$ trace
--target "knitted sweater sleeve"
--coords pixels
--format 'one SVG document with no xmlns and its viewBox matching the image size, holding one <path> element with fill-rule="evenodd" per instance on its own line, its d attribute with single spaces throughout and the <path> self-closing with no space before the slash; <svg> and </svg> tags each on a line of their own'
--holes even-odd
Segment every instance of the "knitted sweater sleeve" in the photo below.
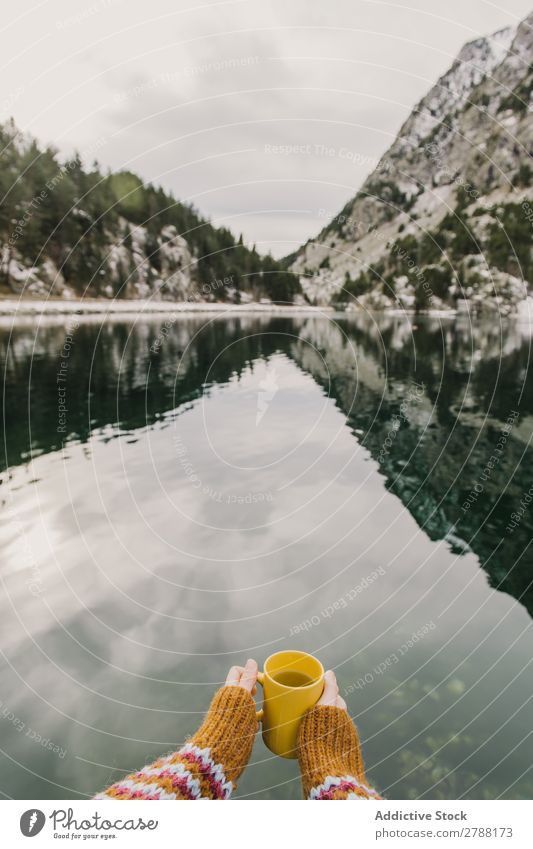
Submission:
<svg viewBox="0 0 533 849">
<path fill-rule="evenodd" d="M 304 798 L 312 800 L 334 800 L 381 799 L 378 793 L 368 783 L 365 777 L 363 760 L 357 731 L 350 717 L 345 711 L 333 706 L 316 706 L 305 714 L 299 730 L 298 747 L 298 755 L 302 778 Z"/>
<path fill-rule="evenodd" d="M 131 799 L 150 800 L 167 800 L 228 799 L 236 785 L 237 780 L 249 760 L 257 727 L 254 700 L 245 689 L 235 686 L 225 686 L 216 693 L 203 723 L 200 728 L 187 744 L 177 751 L 158 759 L 137 772 L 133 772 L 93 798 L 123 800 Z"/>
</svg>

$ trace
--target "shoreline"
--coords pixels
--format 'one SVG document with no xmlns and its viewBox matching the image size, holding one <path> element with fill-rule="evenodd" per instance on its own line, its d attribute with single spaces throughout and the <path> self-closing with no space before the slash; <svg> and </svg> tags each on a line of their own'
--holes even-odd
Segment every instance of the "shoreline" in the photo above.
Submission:
<svg viewBox="0 0 533 849">
<path fill-rule="evenodd" d="M 207 302 L 91 299 L 68 300 L 56 299 L 0 298 L 0 319 L 30 318 L 48 318 L 69 316 L 94 317 L 122 317 L 197 315 L 251 315 L 304 315 L 349 317 L 365 313 L 402 317 L 408 317 L 479 320 L 488 316 L 473 315 L 467 310 L 454 308 L 417 311 L 412 309 L 395 307 L 379 310 L 354 309 L 338 310 L 331 306 L 298 305 L 251 302 L 243 304 L 230 304 L 222 302 Z M 507 319 L 533 324 L 533 298 L 526 298 L 515 313 L 499 316 L 499 320 Z"/>
<path fill-rule="evenodd" d="M 308 305 L 284 305 L 255 303 L 236 304 L 180 301 L 176 302 L 166 301 L 88 299 L 73 300 L 0 299 L 0 316 L 8 317 L 50 315 L 141 315 L 160 315 L 178 313 L 260 313 L 269 314 L 334 313 L 335 309 L 331 307 L 320 307 Z"/>
</svg>

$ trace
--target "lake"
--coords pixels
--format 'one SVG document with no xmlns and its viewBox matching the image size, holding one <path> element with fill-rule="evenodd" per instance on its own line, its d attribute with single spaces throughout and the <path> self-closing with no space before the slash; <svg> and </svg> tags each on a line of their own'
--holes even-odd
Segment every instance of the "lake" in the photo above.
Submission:
<svg viewBox="0 0 533 849">
<path fill-rule="evenodd" d="M 0 791 L 13 798 L 84 798 L 178 744 L 193 732 L 229 665 L 286 648 L 309 650 L 334 670 L 361 735 L 369 778 L 391 799 L 532 798 L 532 697 L 533 379 L 529 371 L 530 329 L 513 322 L 358 314 L 319 316 L 224 315 L 54 319 L 5 321 L 0 331 L 0 357 L 6 385 L 1 479 L 2 621 Z M 236 795 L 241 798 L 300 798 L 297 764 L 274 757 L 259 738 Z"/>
</svg>

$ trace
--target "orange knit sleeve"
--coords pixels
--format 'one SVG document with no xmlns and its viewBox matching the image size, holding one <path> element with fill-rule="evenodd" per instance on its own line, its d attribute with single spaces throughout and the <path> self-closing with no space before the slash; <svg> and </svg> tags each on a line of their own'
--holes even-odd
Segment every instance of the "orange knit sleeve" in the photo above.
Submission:
<svg viewBox="0 0 533 849">
<path fill-rule="evenodd" d="M 216 693 L 202 725 L 188 743 L 179 750 L 161 758 L 137 772 L 131 773 L 94 797 L 95 799 L 186 800 L 229 798 L 250 757 L 257 726 L 254 700 L 245 689 L 235 686 L 225 686 Z"/>
<path fill-rule="evenodd" d="M 367 782 L 358 734 L 353 722 L 345 710 L 330 706 L 316 706 L 305 714 L 299 730 L 298 747 L 298 755 L 302 778 L 304 798 L 313 800 L 380 799 L 379 795 Z"/>
</svg>

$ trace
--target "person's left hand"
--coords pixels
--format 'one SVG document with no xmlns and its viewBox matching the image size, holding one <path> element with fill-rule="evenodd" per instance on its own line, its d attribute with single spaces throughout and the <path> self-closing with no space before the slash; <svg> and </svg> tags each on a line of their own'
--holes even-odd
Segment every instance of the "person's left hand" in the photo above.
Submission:
<svg viewBox="0 0 533 849">
<path fill-rule="evenodd" d="M 232 666 L 229 671 L 225 682 L 225 686 L 235 686 L 240 687 L 246 690 L 253 696 L 256 692 L 256 684 L 258 673 L 258 665 L 256 661 L 252 659 L 248 659 L 244 667 L 240 666 Z"/>
</svg>

